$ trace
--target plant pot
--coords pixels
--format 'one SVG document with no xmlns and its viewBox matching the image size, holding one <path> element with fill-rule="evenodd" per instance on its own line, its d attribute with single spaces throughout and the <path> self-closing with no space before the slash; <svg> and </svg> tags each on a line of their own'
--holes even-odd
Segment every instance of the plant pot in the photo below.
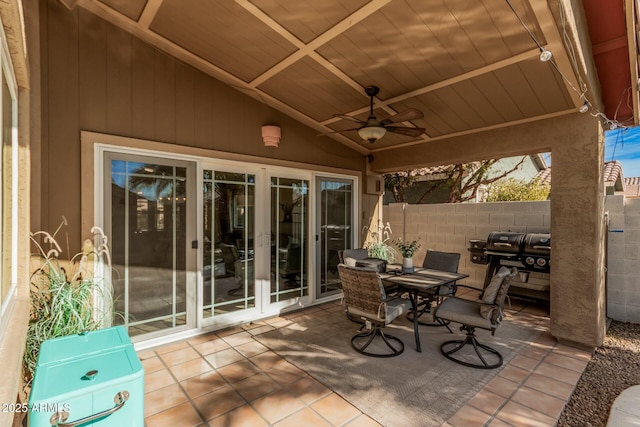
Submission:
<svg viewBox="0 0 640 427">
<path fill-rule="evenodd" d="M 402 268 L 402 272 L 405 273 L 412 273 L 414 272 L 413 259 L 412 257 L 403 257 Z"/>
</svg>

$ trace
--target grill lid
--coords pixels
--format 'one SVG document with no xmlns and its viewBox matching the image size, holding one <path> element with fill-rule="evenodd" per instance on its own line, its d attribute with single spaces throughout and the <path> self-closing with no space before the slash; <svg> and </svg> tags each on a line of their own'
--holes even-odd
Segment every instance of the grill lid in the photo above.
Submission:
<svg viewBox="0 0 640 427">
<path fill-rule="evenodd" d="M 525 237 L 525 233 L 511 232 L 491 232 L 487 239 L 487 244 L 486 248 L 487 252 L 493 252 L 517 254 L 521 251 Z"/>
<path fill-rule="evenodd" d="M 524 245 L 523 249 L 526 254 L 549 256 L 551 249 L 551 238 L 550 234 L 545 234 L 543 233 L 537 234 L 527 234 L 524 241 Z"/>
</svg>

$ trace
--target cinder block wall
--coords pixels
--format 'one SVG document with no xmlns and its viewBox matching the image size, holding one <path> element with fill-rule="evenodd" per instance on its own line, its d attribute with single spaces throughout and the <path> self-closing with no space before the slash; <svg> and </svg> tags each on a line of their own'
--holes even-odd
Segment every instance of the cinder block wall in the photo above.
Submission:
<svg viewBox="0 0 640 427">
<path fill-rule="evenodd" d="M 634 323 L 640 323 L 640 277 L 638 265 L 640 257 L 640 199 L 636 198 L 632 199 L 617 195 L 611 195 L 606 197 L 605 208 L 609 215 L 609 220 L 607 272 L 607 316 L 615 320 Z"/>
<path fill-rule="evenodd" d="M 461 283 L 479 288 L 483 286 L 487 266 L 470 262 L 469 240 L 476 239 L 485 241 L 491 231 L 507 231 L 533 233 L 548 233 L 550 229 L 550 201 L 534 202 L 469 203 L 459 204 L 431 204 L 423 205 L 391 204 L 384 207 L 383 214 L 384 221 L 389 223 L 393 232 L 392 238 L 403 238 L 407 240 L 420 239 L 422 246 L 414 258 L 414 265 L 421 265 L 427 249 L 462 253 L 459 272 L 469 274 L 469 278 Z M 518 282 L 517 286 L 538 288 L 549 286 L 549 274 L 532 272 L 526 285 Z"/>
<path fill-rule="evenodd" d="M 550 201 L 534 202 L 515 202 L 415 205 L 393 204 L 384 207 L 383 218 L 390 223 L 394 238 L 404 237 L 409 240 L 419 238 L 422 246 L 413 261 L 417 266 L 423 261 L 427 248 L 451 252 L 462 253 L 460 271 L 471 276 L 462 283 L 479 288 L 483 285 L 486 270 L 486 266 L 471 263 L 468 248 L 470 239 L 485 240 L 491 231 L 508 231 L 534 233 L 547 233 L 550 229 Z M 608 235 L 607 268 L 607 316 L 618 321 L 640 323 L 640 202 L 640 198 L 630 199 L 620 195 L 607 195 L 604 209 L 609 213 L 610 231 Z M 549 286 L 549 274 L 532 272 L 527 283 L 517 283 L 522 287 L 538 287 Z"/>
</svg>

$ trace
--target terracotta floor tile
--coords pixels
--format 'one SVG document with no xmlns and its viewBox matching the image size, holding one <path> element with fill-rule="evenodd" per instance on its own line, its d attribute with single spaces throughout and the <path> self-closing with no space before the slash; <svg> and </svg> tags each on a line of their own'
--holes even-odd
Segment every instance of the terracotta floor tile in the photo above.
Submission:
<svg viewBox="0 0 640 427">
<path fill-rule="evenodd" d="M 243 355 L 239 353 L 233 348 L 230 348 L 225 350 L 219 351 L 205 356 L 205 358 L 210 364 L 216 368 L 219 368 L 239 361 L 245 359 Z"/>
<path fill-rule="evenodd" d="M 225 386 L 227 386 L 227 383 L 221 375 L 215 371 L 212 371 L 193 377 L 187 379 L 181 382 L 180 384 L 190 398 L 194 399 L 195 398 L 213 391 Z"/>
<path fill-rule="evenodd" d="M 523 354 L 519 354 L 513 357 L 509 364 L 510 365 L 515 366 L 528 371 L 533 371 L 535 367 L 539 364 L 540 360 L 522 355 Z"/>
<path fill-rule="evenodd" d="M 573 370 L 577 372 L 582 373 L 586 367 L 589 361 L 587 360 L 582 360 L 567 356 L 557 353 L 554 349 L 544 360 L 545 363 L 550 363 L 564 368 Z"/>
<path fill-rule="evenodd" d="M 176 378 L 179 381 L 211 371 L 213 369 L 209 363 L 205 359 L 201 358 L 197 358 L 180 364 L 175 365 L 170 367 L 170 370 Z"/>
<path fill-rule="evenodd" d="M 576 384 L 581 375 L 581 373 L 552 364 L 543 361 L 535 370 L 534 372 L 561 381 L 571 384 Z"/>
<path fill-rule="evenodd" d="M 341 425 L 359 415 L 360 411 L 341 397 L 334 393 L 333 393 L 323 398 L 311 405 L 311 408 L 334 425 Z"/>
<path fill-rule="evenodd" d="M 234 327 L 221 330 L 216 332 L 216 333 L 219 337 L 223 337 L 241 332 L 245 332 L 244 331 L 241 327 L 237 326 L 238 327 Z"/>
<path fill-rule="evenodd" d="M 282 385 L 284 385 L 292 383 L 308 376 L 308 374 L 288 362 L 284 361 L 279 363 L 273 368 L 265 371 L 268 375 L 272 377 L 275 381 Z"/>
<path fill-rule="evenodd" d="M 190 403 L 186 402 L 167 410 L 163 411 L 145 419 L 145 424 L 150 427 L 176 427 L 174 426 L 187 427 L 198 426 L 202 424 L 202 419 Z"/>
<path fill-rule="evenodd" d="M 309 427 L 333 427 L 330 423 L 315 412 L 308 408 L 303 408 L 303 409 L 295 413 L 276 423 L 275 422 L 275 427 L 302 427 L 300 426 Z"/>
<path fill-rule="evenodd" d="M 263 325 L 263 326 L 249 330 L 248 332 L 253 336 L 255 336 L 272 331 L 276 329 L 274 326 L 268 325 Z"/>
<path fill-rule="evenodd" d="M 162 369 L 149 374 L 145 374 L 144 383 L 145 381 L 145 393 L 148 393 L 175 383 L 175 381 L 167 369 Z"/>
<path fill-rule="evenodd" d="M 241 353 L 246 357 L 249 358 L 265 352 L 269 350 L 266 346 L 256 341 L 252 341 L 235 347 L 235 349 Z"/>
<path fill-rule="evenodd" d="M 525 356 L 539 361 L 543 359 L 550 352 L 551 348 L 543 348 L 537 345 L 533 344 L 528 346 L 519 353 L 519 356 Z"/>
<path fill-rule="evenodd" d="M 188 343 L 185 341 L 180 341 L 173 343 L 162 346 L 154 349 L 157 354 L 162 354 L 182 349 L 189 347 Z"/>
<path fill-rule="evenodd" d="M 476 408 L 490 415 L 492 415 L 506 402 L 506 398 L 486 390 L 481 390 L 471 399 L 466 404 Z"/>
<path fill-rule="evenodd" d="M 519 385 L 503 377 L 497 376 L 486 385 L 484 389 L 493 393 L 501 396 L 507 398 L 509 398 L 517 388 Z"/>
<path fill-rule="evenodd" d="M 141 359 L 141 362 L 144 368 L 145 374 L 149 374 L 165 368 L 165 366 L 162 362 L 159 357 L 149 357 L 151 358 Z"/>
<path fill-rule="evenodd" d="M 515 394 L 511 400 L 533 409 L 549 416 L 557 419 L 565 406 L 565 401 L 561 399 L 531 388 L 525 387 L 521 387 Z"/>
<path fill-rule="evenodd" d="M 509 364 L 500 371 L 499 376 L 510 380 L 514 382 L 519 384 L 524 381 L 524 380 L 530 373 L 530 371 L 518 367 L 514 365 Z"/>
<path fill-rule="evenodd" d="M 295 396 L 300 399 L 308 405 L 331 393 L 331 390 L 311 377 L 306 377 L 285 386 L 285 388 L 291 392 Z"/>
<path fill-rule="evenodd" d="M 237 382 L 248 377 L 255 375 L 262 371 L 252 363 L 246 359 L 225 366 L 218 369 L 218 373 L 222 375 L 228 382 L 233 383 Z"/>
<path fill-rule="evenodd" d="M 497 414 L 496 418 L 517 427 L 553 427 L 556 423 L 556 419 L 528 408 L 515 402 L 508 402 L 503 409 Z"/>
<path fill-rule="evenodd" d="M 268 351 L 249 358 L 250 362 L 251 361 L 263 370 L 267 370 L 272 368 L 279 363 L 283 363 L 284 359 L 272 351 Z"/>
<path fill-rule="evenodd" d="M 279 390 L 255 400 L 252 404 L 259 414 L 272 424 L 283 419 L 305 407 L 304 403 L 285 390 Z"/>
<path fill-rule="evenodd" d="M 558 344 L 553 350 L 553 352 L 559 354 L 577 359 L 586 361 L 590 361 L 592 357 L 592 352 L 590 351 L 580 349 L 562 344 Z"/>
<path fill-rule="evenodd" d="M 142 351 L 138 351 L 137 354 L 139 358 L 141 361 L 150 358 L 155 357 L 157 356 L 154 350 L 142 350 Z"/>
<path fill-rule="evenodd" d="M 447 422 L 453 426 L 458 427 L 483 427 L 490 418 L 490 415 L 471 406 L 464 406 L 458 410 Z"/>
<path fill-rule="evenodd" d="M 195 359 L 202 357 L 192 347 L 185 348 L 161 354 L 160 357 L 168 366 L 171 366 L 189 361 Z"/>
<path fill-rule="evenodd" d="M 514 427 L 514 426 L 506 422 L 496 418 L 492 419 L 487 426 L 488 427 Z"/>
<path fill-rule="evenodd" d="M 281 389 L 281 386 L 263 372 L 233 384 L 233 386 L 238 392 L 241 395 L 249 402 L 273 392 Z"/>
<path fill-rule="evenodd" d="M 217 417 L 245 404 L 245 400 L 231 387 L 227 385 L 207 394 L 201 396 L 193 400 L 193 403 L 207 420 Z"/>
<path fill-rule="evenodd" d="M 575 388 L 575 384 L 570 384 L 542 375 L 534 373 L 525 381 L 524 385 L 537 390 L 551 395 L 564 400 L 568 400 Z"/>
<path fill-rule="evenodd" d="M 282 317 L 279 316 L 277 317 L 270 318 L 265 320 L 265 323 L 272 325 L 287 320 Z"/>
<path fill-rule="evenodd" d="M 252 335 L 248 332 L 241 330 L 243 331 L 233 334 L 222 337 L 223 340 L 232 346 L 236 346 L 247 343 L 253 341 Z"/>
<path fill-rule="evenodd" d="M 177 384 L 175 384 L 150 392 L 145 394 L 145 417 L 153 415 L 157 413 L 173 407 L 179 404 L 187 401 L 187 396 L 185 395 Z"/>
<path fill-rule="evenodd" d="M 212 333 L 203 334 L 187 340 L 187 342 L 193 346 L 204 342 L 219 338 L 217 334 L 214 332 L 210 332 Z"/>
<path fill-rule="evenodd" d="M 548 348 L 552 348 L 556 346 L 557 344 L 557 339 L 552 336 L 550 332 L 547 331 L 539 336 L 533 343 L 541 347 Z"/>
<path fill-rule="evenodd" d="M 264 427 L 268 426 L 267 421 L 263 418 L 250 406 L 245 404 L 231 411 L 217 417 L 209 421 L 209 427 Z"/>
<path fill-rule="evenodd" d="M 381 427 L 383 426 L 365 414 L 361 414 L 353 420 L 349 422 L 344 426 L 348 427 Z M 444 424 L 440 427 L 446 427 Z"/>
<path fill-rule="evenodd" d="M 216 338 L 197 344 L 193 345 L 193 348 L 197 351 L 202 355 L 205 356 L 209 354 L 225 350 L 230 348 L 230 345 L 220 338 Z"/>
</svg>

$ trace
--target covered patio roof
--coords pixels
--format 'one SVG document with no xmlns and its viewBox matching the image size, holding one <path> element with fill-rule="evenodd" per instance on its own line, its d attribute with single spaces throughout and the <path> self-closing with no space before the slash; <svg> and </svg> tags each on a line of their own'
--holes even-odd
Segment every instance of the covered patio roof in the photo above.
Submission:
<svg viewBox="0 0 640 427">
<path fill-rule="evenodd" d="M 609 125 L 638 125 L 638 50 L 636 38 L 637 2 L 620 0 L 583 2 L 566 0 L 483 0 L 473 1 L 363 0 L 346 2 L 331 0 L 313 3 L 272 0 L 235 1 L 161 0 L 59 0 L 69 8 L 81 7 L 98 15 L 173 56 L 308 125 L 320 133 L 353 128 L 358 124 L 332 115 L 345 114 L 367 120 L 369 100 L 363 88 L 374 84 L 381 89 L 375 100 L 375 115 L 380 120 L 412 107 L 424 112 L 424 118 L 402 124 L 426 129 L 419 138 L 388 133 L 374 144 L 361 140 L 356 131 L 331 134 L 332 138 L 365 154 L 542 120 L 575 112 L 587 101 L 591 114 L 597 114 Z M 539 60 L 542 49 L 551 51 L 554 57 L 546 63 Z"/>
</svg>

